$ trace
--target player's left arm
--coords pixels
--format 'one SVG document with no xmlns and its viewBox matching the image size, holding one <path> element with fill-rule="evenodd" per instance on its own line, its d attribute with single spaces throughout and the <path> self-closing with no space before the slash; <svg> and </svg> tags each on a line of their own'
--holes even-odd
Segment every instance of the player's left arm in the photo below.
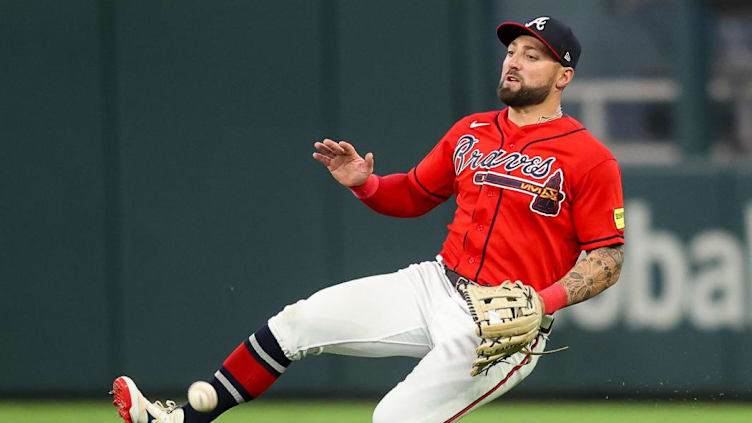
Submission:
<svg viewBox="0 0 752 423">
<path fill-rule="evenodd" d="M 615 159 L 608 153 L 603 160 L 597 162 L 580 176 L 570 193 L 573 199 L 572 216 L 574 227 L 581 249 L 587 251 L 586 256 L 571 267 L 562 278 L 539 292 L 547 312 L 552 313 L 564 307 L 584 301 L 595 296 L 616 283 L 621 273 L 624 256 L 624 206 L 621 182 L 621 171 Z"/>
<path fill-rule="evenodd" d="M 547 288 L 539 292 L 545 313 L 551 313 L 564 307 L 584 301 L 597 295 L 617 282 L 621 273 L 624 257 L 624 248 L 622 244 L 596 248 L 587 252 L 586 256 L 575 264 L 571 270 L 562 278 Z"/>
<path fill-rule="evenodd" d="M 623 245 L 614 245 L 595 249 L 588 252 L 585 258 L 576 263 L 566 276 L 557 282 L 566 290 L 567 305 L 572 305 L 586 300 L 595 296 L 616 283 L 620 276 L 624 257 L 624 250 Z"/>
</svg>

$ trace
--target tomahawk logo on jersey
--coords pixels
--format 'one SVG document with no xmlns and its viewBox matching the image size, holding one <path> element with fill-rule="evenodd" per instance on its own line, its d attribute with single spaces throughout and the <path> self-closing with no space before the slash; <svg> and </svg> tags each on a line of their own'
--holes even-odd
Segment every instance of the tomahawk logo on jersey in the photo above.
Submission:
<svg viewBox="0 0 752 423">
<path fill-rule="evenodd" d="M 435 199 L 446 199 L 456 195 L 457 210 L 440 254 L 450 268 L 481 283 L 495 285 L 507 279 L 521 280 L 540 291 L 565 275 L 582 251 L 624 242 L 623 226 L 615 217 L 623 207 L 620 169 L 608 149 L 599 142 L 576 120 L 569 116 L 538 124 L 519 127 L 509 121 L 506 110 L 470 115 L 455 124 L 424 159 L 409 172 L 410 180 L 423 195 Z M 487 254 L 494 249 L 500 254 Z"/>
</svg>

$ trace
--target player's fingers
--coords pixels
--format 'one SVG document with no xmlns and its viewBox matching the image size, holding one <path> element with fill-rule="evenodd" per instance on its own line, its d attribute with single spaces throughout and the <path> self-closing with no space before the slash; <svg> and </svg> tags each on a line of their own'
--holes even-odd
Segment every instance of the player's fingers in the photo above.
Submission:
<svg viewBox="0 0 752 423">
<path fill-rule="evenodd" d="M 349 143 L 345 141 L 341 141 L 337 144 L 344 150 L 345 153 L 350 155 L 357 154 L 357 153 L 354 147 Z"/>
<path fill-rule="evenodd" d="M 331 159 L 328 157 L 322 154 L 314 152 L 312 156 L 315 159 L 323 164 L 328 167 L 331 163 Z"/>
<path fill-rule="evenodd" d="M 331 149 L 324 144 L 320 142 L 314 142 L 314 147 L 319 153 L 327 155 L 333 155 L 333 153 Z"/>
<path fill-rule="evenodd" d="M 374 168 L 374 157 L 373 153 L 369 152 L 370 153 L 367 153 L 365 157 L 365 161 L 367 169 L 370 173 L 372 173 Z"/>
<path fill-rule="evenodd" d="M 344 150 L 339 144 L 334 141 L 330 139 L 324 139 L 323 144 L 329 148 L 332 152 L 334 154 L 345 154 Z"/>
</svg>

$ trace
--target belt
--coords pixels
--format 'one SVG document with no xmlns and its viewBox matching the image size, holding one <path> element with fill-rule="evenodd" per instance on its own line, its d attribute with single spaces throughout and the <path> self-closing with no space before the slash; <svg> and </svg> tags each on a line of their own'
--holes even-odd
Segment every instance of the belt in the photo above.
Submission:
<svg viewBox="0 0 752 423">
<path fill-rule="evenodd" d="M 445 273 L 452 286 L 456 289 L 459 283 L 470 283 L 474 284 L 477 283 L 463 276 L 445 266 Z"/>
</svg>

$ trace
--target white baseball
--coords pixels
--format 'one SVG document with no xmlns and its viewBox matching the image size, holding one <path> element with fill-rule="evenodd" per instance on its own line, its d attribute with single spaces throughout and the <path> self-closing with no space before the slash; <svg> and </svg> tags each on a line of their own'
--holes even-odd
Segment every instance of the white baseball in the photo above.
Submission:
<svg viewBox="0 0 752 423">
<path fill-rule="evenodd" d="M 217 406 L 218 400 L 217 393 L 212 385 L 204 381 L 196 381 L 188 388 L 188 400 L 192 408 L 200 412 L 208 412 L 213 410 Z"/>
</svg>

